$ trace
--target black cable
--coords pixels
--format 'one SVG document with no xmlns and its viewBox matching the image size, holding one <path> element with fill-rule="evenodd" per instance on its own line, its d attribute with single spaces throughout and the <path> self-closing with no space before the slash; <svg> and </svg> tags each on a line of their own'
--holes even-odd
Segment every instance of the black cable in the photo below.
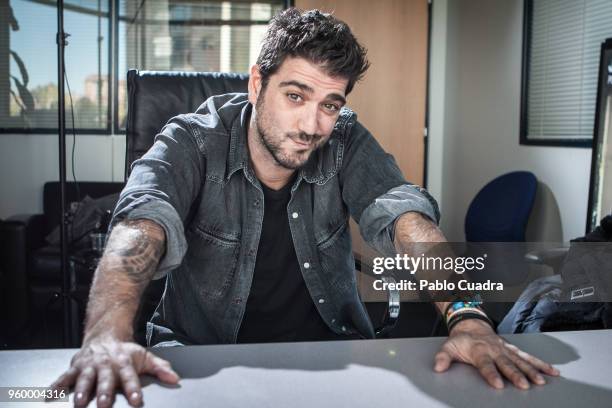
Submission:
<svg viewBox="0 0 612 408">
<path fill-rule="evenodd" d="M 77 193 L 77 201 L 80 202 L 80 190 L 77 181 L 75 171 L 75 157 L 76 135 L 75 129 L 74 110 L 73 101 L 66 71 L 66 69 L 64 66 L 64 73 L 65 79 L 70 101 L 71 113 L 71 118 L 73 139 L 71 155 L 71 164 L 73 179 Z"/>
<path fill-rule="evenodd" d="M 75 158 L 76 136 L 75 128 L 74 111 L 73 100 L 70 87 L 68 80 L 67 73 L 65 65 L 64 66 L 64 76 L 69 96 L 71 112 L 71 117 L 73 140 L 71 152 L 71 165 L 72 173 L 76 191 L 77 205 L 80 205 L 81 198 L 80 189 L 76 178 L 75 169 Z M 74 223 L 71 219 L 70 228 L 70 244 L 74 243 L 73 237 L 74 233 L 73 229 L 74 227 Z"/>
<path fill-rule="evenodd" d="M 129 22 L 129 24 L 127 28 L 127 32 L 129 32 L 130 29 L 133 25 L 138 17 L 143 6 L 146 1 L 147 0 L 141 0 L 141 1 L 138 8 L 137 8 L 136 12 L 132 18 Z"/>
</svg>

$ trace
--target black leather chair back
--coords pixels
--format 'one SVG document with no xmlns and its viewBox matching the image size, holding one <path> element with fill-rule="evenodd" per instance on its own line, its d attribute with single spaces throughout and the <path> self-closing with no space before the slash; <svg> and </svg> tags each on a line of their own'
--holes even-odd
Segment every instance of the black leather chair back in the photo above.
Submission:
<svg viewBox="0 0 612 408">
<path fill-rule="evenodd" d="M 169 119 L 179 114 L 193 112 L 210 96 L 233 92 L 247 92 L 248 75 L 244 74 L 227 73 L 156 71 L 147 71 L 129 70 L 127 79 L 128 91 L 128 111 L 126 127 L 126 180 L 129 174 L 130 168 L 133 161 L 141 157 L 152 145 L 155 137 Z"/>
<path fill-rule="evenodd" d="M 126 127 L 126 169 L 125 176 L 127 181 L 132 163 L 143 155 L 152 145 L 156 136 L 169 119 L 179 114 L 193 112 L 210 96 L 233 92 L 247 92 L 248 75 L 229 73 L 169 72 L 128 70 L 128 111 Z M 146 321 L 151 317 L 163 292 L 166 278 L 150 282 L 142 297 L 134 326 L 134 336 L 136 341 L 144 345 Z"/>
</svg>

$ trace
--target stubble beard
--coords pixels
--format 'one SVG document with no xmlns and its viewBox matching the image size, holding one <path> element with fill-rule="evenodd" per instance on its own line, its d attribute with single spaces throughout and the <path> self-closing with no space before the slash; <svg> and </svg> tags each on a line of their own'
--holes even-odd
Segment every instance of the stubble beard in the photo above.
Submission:
<svg viewBox="0 0 612 408">
<path fill-rule="evenodd" d="M 261 143 L 271 155 L 275 162 L 280 166 L 286 169 L 293 170 L 297 170 L 301 168 L 305 165 L 312 154 L 323 145 L 319 143 L 322 138 L 320 135 L 307 135 L 302 133 L 297 135 L 291 135 L 287 134 L 285 138 L 296 138 L 302 141 L 314 142 L 314 148 L 311 152 L 307 154 L 303 160 L 298 157 L 291 157 L 283 153 L 281 146 L 281 140 L 276 141 L 266 130 L 268 120 L 265 119 L 263 98 L 264 92 L 263 88 L 255 104 L 256 114 L 255 123 L 259 139 Z"/>
</svg>

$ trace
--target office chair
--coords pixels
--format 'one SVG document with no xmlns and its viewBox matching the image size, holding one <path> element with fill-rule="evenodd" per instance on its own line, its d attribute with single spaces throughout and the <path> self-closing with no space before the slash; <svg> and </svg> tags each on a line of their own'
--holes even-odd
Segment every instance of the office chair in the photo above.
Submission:
<svg viewBox="0 0 612 408">
<path fill-rule="evenodd" d="M 128 101 L 128 111 L 126 125 L 126 145 L 125 178 L 127 182 L 132 163 L 144 155 L 153 144 L 155 137 L 170 118 L 180 114 L 193 112 L 207 99 L 211 96 L 234 92 L 247 92 L 248 75 L 229 73 L 139 71 L 133 69 L 127 73 Z M 166 278 L 152 281 L 144 292 L 134 326 L 134 337 L 138 343 L 145 344 L 145 334 L 146 322 L 152 315 L 163 293 Z"/>
<path fill-rule="evenodd" d="M 485 185 L 476 195 L 469 206 L 465 220 L 465 236 L 467 242 L 524 242 L 527 224 L 535 199 L 537 188 L 537 179 L 531 172 L 523 171 L 515 171 L 497 177 Z M 515 262 L 504 265 L 501 261 L 499 266 L 495 268 L 489 268 L 495 276 L 488 274 L 486 278 L 493 278 L 511 285 L 522 281 L 525 277 L 527 272 L 526 268 L 516 268 Z M 524 255 L 521 248 L 517 246 L 501 246 L 488 246 L 488 251 L 499 251 L 498 255 L 489 253 L 490 259 L 507 260 L 511 257 L 518 259 L 523 259 Z M 485 303 L 484 308 L 495 323 L 499 322 L 514 305 L 509 302 Z"/>
<path fill-rule="evenodd" d="M 527 223 L 535 198 L 537 187 L 537 179 L 531 172 L 523 171 L 516 171 L 499 176 L 485 185 L 474 198 L 469 206 L 465 220 L 465 234 L 467 242 L 524 242 Z"/>
</svg>

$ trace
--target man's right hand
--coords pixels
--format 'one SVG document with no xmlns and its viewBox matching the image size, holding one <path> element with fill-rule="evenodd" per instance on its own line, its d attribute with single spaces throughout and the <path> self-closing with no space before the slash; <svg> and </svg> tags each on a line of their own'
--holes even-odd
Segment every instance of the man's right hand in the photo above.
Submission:
<svg viewBox="0 0 612 408">
<path fill-rule="evenodd" d="M 98 407 L 111 407 L 114 401 L 116 389 L 122 390 L 129 404 L 133 406 L 141 406 L 143 401 L 139 378 L 139 374 L 149 374 L 168 384 L 176 384 L 180 379 L 178 375 L 171 367 L 169 362 L 156 356 L 140 345 L 111 338 L 93 339 L 82 347 L 76 355 L 71 359 L 71 367 L 50 386 L 56 389 L 62 388 L 67 389 L 74 387 L 74 406 L 86 406 L 92 398 L 96 398 Z"/>
<path fill-rule="evenodd" d="M 74 406 L 86 406 L 95 396 L 98 407 L 110 407 L 114 401 L 116 389 L 122 390 L 131 406 L 142 405 L 142 394 L 139 379 L 139 374 L 149 374 L 166 383 L 175 384 L 180 380 L 168 362 L 154 355 L 133 341 L 133 324 L 142 294 L 155 272 L 165 248 L 165 232 L 161 226 L 152 221 L 144 219 L 120 221 L 112 230 L 106 248 L 95 272 L 88 303 L 83 345 L 71 362 L 71 366 L 51 387 L 68 389 L 74 387 Z"/>
</svg>

